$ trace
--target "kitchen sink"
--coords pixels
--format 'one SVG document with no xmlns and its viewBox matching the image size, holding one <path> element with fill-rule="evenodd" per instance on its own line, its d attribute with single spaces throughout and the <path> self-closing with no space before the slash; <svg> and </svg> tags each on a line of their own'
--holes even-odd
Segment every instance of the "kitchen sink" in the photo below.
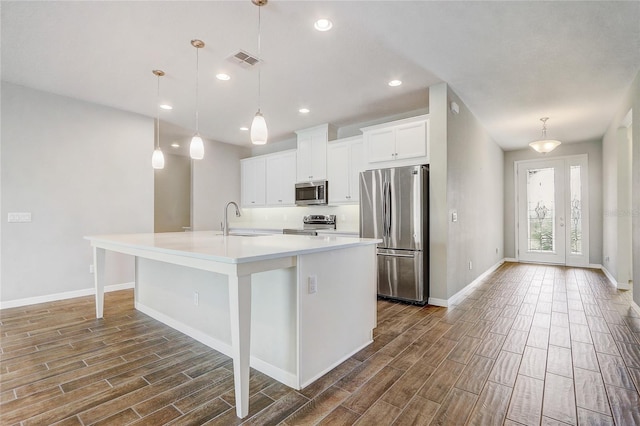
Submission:
<svg viewBox="0 0 640 426">
<path fill-rule="evenodd" d="M 263 236 L 267 236 L 270 234 L 265 234 L 247 233 L 231 233 L 228 235 L 232 236 L 251 237 L 258 237 Z"/>
</svg>

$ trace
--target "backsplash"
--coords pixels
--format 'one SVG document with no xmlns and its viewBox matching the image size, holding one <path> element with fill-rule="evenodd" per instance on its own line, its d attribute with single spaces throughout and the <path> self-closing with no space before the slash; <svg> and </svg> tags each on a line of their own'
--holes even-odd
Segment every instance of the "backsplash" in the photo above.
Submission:
<svg viewBox="0 0 640 426">
<path fill-rule="evenodd" d="M 241 228 L 272 228 L 276 229 L 287 228 L 302 228 L 303 224 L 303 216 L 313 214 L 335 214 L 337 218 L 336 220 L 337 230 L 348 232 L 359 232 L 359 205 L 346 205 L 344 206 L 315 206 L 303 207 L 247 208 L 242 209 L 242 217 L 229 217 L 230 227 Z"/>
</svg>

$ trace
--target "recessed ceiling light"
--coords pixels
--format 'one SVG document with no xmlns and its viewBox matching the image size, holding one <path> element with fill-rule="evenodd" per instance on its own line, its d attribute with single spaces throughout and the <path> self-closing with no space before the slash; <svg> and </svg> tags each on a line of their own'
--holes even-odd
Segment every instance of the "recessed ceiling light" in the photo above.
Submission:
<svg viewBox="0 0 640 426">
<path fill-rule="evenodd" d="M 161 109 L 166 110 L 171 110 L 174 108 L 171 105 L 167 104 L 161 104 L 160 107 Z"/>
<path fill-rule="evenodd" d="M 239 128 L 241 129 L 239 130 L 244 131 L 248 131 L 249 129 L 248 127 L 244 126 Z"/>
<path fill-rule="evenodd" d="M 310 110 L 306 108 L 303 108 L 299 109 L 299 112 L 303 114 L 306 114 L 310 112 Z"/>
<path fill-rule="evenodd" d="M 174 142 L 174 143 L 171 144 L 171 147 L 175 148 L 179 148 L 180 146 L 179 144 Z"/>
<path fill-rule="evenodd" d="M 314 28 L 319 31 L 323 31 L 321 32 L 327 31 L 331 29 L 333 25 L 331 21 L 330 20 L 325 18 L 322 18 L 317 20 L 314 24 Z"/>
<path fill-rule="evenodd" d="M 388 85 L 392 87 L 400 86 L 402 83 L 402 81 L 398 80 L 393 80 L 389 81 Z"/>
<path fill-rule="evenodd" d="M 220 73 L 216 75 L 216 77 L 217 79 L 223 81 L 227 81 L 231 79 L 231 78 L 228 74 L 222 73 Z"/>
</svg>

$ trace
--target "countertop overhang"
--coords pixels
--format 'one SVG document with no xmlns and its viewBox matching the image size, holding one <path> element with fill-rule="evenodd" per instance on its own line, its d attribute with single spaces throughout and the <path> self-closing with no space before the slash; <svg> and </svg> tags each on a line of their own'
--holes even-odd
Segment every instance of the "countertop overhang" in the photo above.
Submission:
<svg viewBox="0 0 640 426">
<path fill-rule="evenodd" d="M 219 232 L 213 231 L 196 231 L 194 232 L 155 233 L 97 235 L 84 237 L 94 246 L 102 246 L 123 247 L 133 249 L 142 249 L 158 253 L 174 255 L 231 264 L 240 264 L 320 252 L 365 245 L 374 245 L 382 240 L 321 235 L 317 236 L 285 235 L 281 234 L 241 236 L 234 235 L 224 236 Z"/>
</svg>

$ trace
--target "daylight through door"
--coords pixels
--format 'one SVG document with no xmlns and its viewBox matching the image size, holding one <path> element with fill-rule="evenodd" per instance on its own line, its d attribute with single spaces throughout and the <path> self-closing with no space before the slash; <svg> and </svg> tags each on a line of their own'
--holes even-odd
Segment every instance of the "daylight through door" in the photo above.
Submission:
<svg viewBox="0 0 640 426">
<path fill-rule="evenodd" d="M 518 257 L 520 261 L 584 266 L 588 265 L 588 234 L 587 173 L 587 156 L 577 156 L 558 159 L 529 161 L 518 162 L 516 167 L 517 179 L 517 242 Z"/>
</svg>

